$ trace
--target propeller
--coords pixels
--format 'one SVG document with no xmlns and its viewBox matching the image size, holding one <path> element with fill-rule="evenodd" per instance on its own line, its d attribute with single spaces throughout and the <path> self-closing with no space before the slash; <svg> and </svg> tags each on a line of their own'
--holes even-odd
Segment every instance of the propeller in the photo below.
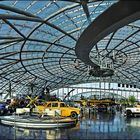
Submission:
<svg viewBox="0 0 140 140">
<path fill-rule="evenodd" d="M 38 98 L 40 96 L 36 96 L 33 100 L 30 96 L 27 95 L 27 98 L 30 99 L 30 100 L 29 104 L 25 107 L 29 107 L 32 103 L 36 108 L 38 106 L 34 103 Z"/>
</svg>

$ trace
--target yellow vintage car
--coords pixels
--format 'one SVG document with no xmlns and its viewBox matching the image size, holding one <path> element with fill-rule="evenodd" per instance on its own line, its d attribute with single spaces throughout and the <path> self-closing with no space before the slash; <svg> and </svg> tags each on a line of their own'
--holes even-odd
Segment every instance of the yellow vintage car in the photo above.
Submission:
<svg viewBox="0 0 140 140">
<path fill-rule="evenodd" d="M 51 115 L 59 115 L 63 117 L 70 117 L 74 119 L 77 118 L 80 113 L 80 109 L 79 108 L 71 107 L 66 105 L 65 102 L 55 101 L 48 101 L 46 102 L 42 105 L 36 105 L 34 110 L 33 111 L 33 112 L 46 114 Z"/>
</svg>

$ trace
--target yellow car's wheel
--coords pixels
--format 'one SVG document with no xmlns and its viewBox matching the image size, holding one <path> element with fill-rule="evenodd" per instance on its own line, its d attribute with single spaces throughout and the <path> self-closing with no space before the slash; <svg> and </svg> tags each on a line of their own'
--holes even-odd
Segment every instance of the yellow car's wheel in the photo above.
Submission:
<svg viewBox="0 0 140 140">
<path fill-rule="evenodd" d="M 71 117 L 72 119 L 76 119 L 78 116 L 79 115 L 75 112 L 71 112 Z"/>
</svg>

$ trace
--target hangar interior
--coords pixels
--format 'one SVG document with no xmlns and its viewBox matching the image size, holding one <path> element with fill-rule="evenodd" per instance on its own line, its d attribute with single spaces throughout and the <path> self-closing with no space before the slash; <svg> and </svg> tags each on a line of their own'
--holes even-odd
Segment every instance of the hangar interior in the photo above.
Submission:
<svg viewBox="0 0 140 140">
<path fill-rule="evenodd" d="M 100 98 L 114 98 L 118 100 L 126 98 L 130 96 L 135 96 L 136 100 L 140 102 L 140 21 L 140 1 L 110 0 L 46 0 L 38 1 L 30 0 L 28 1 L 16 0 L 14 1 L 0 1 L 0 100 L 4 100 L 9 98 L 16 97 L 20 98 L 24 96 L 30 95 L 34 97 L 46 93 L 53 95 L 55 95 L 60 98 L 64 98 L 70 92 L 68 99 L 80 99 L 81 95 L 83 95 L 88 98 L 92 97 L 96 95 Z M 99 138 L 98 136 L 94 138 Z"/>
</svg>

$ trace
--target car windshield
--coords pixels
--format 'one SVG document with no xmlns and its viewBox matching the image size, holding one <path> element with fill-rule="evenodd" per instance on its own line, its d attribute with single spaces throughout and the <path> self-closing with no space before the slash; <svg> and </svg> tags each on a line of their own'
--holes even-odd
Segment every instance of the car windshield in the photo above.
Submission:
<svg viewBox="0 0 140 140">
<path fill-rule="evenodd" d="M 127 105 L 127 107 L 135 107 L 132 105 Z"/>
<path fill-rule="evenodd" d="M 51 107 L 51 103 L 47 103 L 45 104 L 47 107 Z"/>
</svg>

